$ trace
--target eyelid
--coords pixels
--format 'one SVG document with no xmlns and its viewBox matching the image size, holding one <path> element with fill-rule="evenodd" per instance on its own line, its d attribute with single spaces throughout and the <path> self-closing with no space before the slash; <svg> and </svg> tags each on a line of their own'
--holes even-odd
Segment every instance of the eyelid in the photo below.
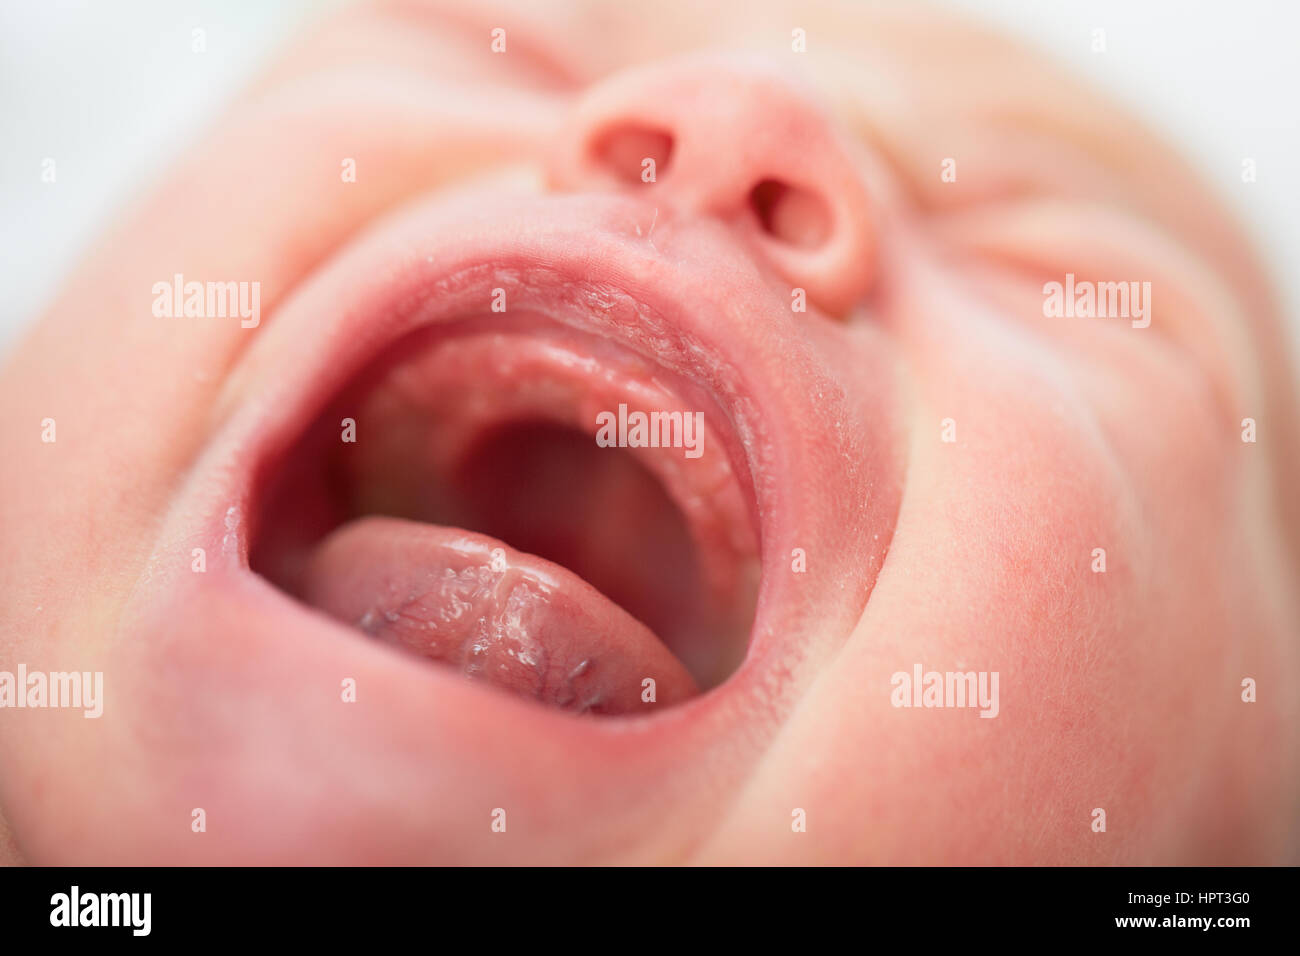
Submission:
<svg viewBox="0 0 1300 956">
<path fill-rule="evenodd" d="M 1241 409 L 1261 406 L 1260 382 L 1251 370 L 1257 366 L 1243 304 L 1213 265 L 1164 229 L 1128 211 L 1097 202 L 1050 198 L 1027 198 L 990 203 L 978 208 L 931 216 L 929 229 L 939 240 L 965 254 L 1002 265 L 1036 282 L 1061 281 L 1068 272 L 1097 281 L 1151 282 L 1153 310 L 1151 329 L 1134 329 L 1134 334 L 1162 334 L 1185 351 L 1205 371 L 1222 407 L 1234 416 Z"/>
<path fill-rule="evenodd" d="M 946 176 L 937 161 L 929 169 L 916 164 L 913 187 L 924 210 L 935 215 L 981 207 L 993 203 L 1016 203 L 1055 198 L 1082 203 L 1086 198 L 1121 195 L 1128 186 L 1116 169 L 1087 149 L 1061 133 L 1045 128 L 1028 126 L 1008 116 L 982 118 L 980 125 L 960 124 L 947 137 L 945 161 L 952 160 Z"/>
<path fill-rule="evenodd" d="M 1133 202 L 1141 202 L 1144 183 L 1137 182 L 1133 161 L 1114 146 L 1123 124 L 1111 110 L 1104 110 L 1080 88 L 1064 107 L 1061 100 L 1019 85 L 990 91 L 977 83 L 975 89 L 955 91 L 945 87 L 941 95 L 890 58 L 855 57 L 851 60 L 833 55 L 817 63 L 813 74 L 841 121 L 886 162 L 913 206 L 927 214 L 968 208 L 988 202 L 1049 195 L 1108 196 L 1127 189 Z M 1142 142 L 1143 155 L 1153 156 L 1154 141 Z"/>
</svg>

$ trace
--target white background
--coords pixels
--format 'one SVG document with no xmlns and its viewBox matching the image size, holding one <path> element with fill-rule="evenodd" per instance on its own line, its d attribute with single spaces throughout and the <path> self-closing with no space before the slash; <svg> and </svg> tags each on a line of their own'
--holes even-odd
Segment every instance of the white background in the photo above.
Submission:
<svg viewBox="0 0 1300 956">
<path fill-rule="evenodd" d="M 0 10 L 0 257 L 4 282 L 0 316 L 0 348 L 47 302 L 78 254 L 133 192 L 145 188 L 266 58 L 335 0 L 4 0 Z M 1300 2 L 1271 0 L 946 0 L 999 24 L 1051 52 L 1128 103 L 1192 154 L 1207 178 L 1254 229 L 1288 301 L 1296 340 L 1300 343 L 1300 216 L 1300 106 Z M 40 183 L 43 158 L 56 159 L 58 180 L 54 187 Z M 1244 157 L 1256 159 L 1258 182 L 1240 183 Z M 191 52 L 191 29 L 206 29 L 207 53 Z M 1092 52 L 1092 30 L 1105 29 L 1107 52 Z"/>
</svg>

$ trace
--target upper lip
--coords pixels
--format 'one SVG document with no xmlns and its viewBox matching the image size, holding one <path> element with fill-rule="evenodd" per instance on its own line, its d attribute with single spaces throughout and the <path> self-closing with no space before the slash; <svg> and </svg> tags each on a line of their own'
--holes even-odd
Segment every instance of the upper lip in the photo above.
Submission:
<svg viewBox="0 0 1300 956">
<path fill-rule="evenodd" d="M 276 615 L 267 633 L 331 626 L 313 613 L 260 582 L 247 568 L 248 541 L 259 483 L 273 464 L 359 370 L 399 338 L 422 325 L 486 312 L 495 289 L 504 289 L 508 309 L 533 309 L 615 339 L 700 383 L 730 420 L 741 479 L 752 482 L 763 576 L 749 652 L 738 674 L 715 692 L 633 723 L 643 732 L 670 737 L 679 759 L 707 751 L 742 719 L 755 747 L 778 725 L 818 665 L 836 652 L 860 618 L 890 542 L 898 501 L 900 472 L 887 360 L 864 351 L 827 348 L 828 321 L 811 313 L 793 313 L 779 286 L 716 223 L 667 219 L 636 199 L 606 195 L 434 198 L 396 215 L 322 265 L 261 326 L 229 377 L 216 411 L 214 432 L 172 509 L 154 561 L 186 561 L 194 541 L 207 541 L 210 574 L 193 576 L 184 599 L 159 593 L 158 602 L 185 600 L 212 620 Z M 559 714 L 522 714 L 494 696 L 494 717 L 518 739 L 549 732 L 552 741 L 624 733 L 597 721 L 573 722 Z M 844 362 L 869 365 L 846 370 L 876 380 L 871 389 L 846 388 Z M 806 572 L 791 569 L 796 549 L 805 555 Z M 653 759 L 647 754 L 620 752 L 618 759 Z"/>
</svg>

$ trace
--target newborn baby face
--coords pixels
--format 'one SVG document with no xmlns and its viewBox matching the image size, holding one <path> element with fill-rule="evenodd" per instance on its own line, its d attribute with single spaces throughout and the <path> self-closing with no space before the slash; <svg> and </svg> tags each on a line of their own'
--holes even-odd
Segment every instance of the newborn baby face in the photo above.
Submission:
<svg viewBox="0 0 1300 956">
<path fill-rule="evenodd" d="M 935 13 L 652 6 L 392 3 L 351 9 L 300 42 L 111 230 L 3 368 L 3 671 L 103 673 L 102 716 L 38 705 L 0 710 L 0 796 L 13 858 L 45 863 L 203 862 L 1207 863 L 1295 861 L 1297 796 L 1296 501 L 1296 421 L 1277 308 L 1243 238 L 1179 160 L 1125 117 L 1021 50 Z"/>
</svg>

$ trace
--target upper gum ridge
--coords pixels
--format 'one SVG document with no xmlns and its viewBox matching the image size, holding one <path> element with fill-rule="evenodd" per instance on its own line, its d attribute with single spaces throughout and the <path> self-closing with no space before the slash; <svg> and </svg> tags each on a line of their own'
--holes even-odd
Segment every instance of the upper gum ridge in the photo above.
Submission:
<svg viewBox="0 0 1300 956">
<path fill-rule="evenodd" d="M 707 525 L 721 524 L 734 547 L 747 552 L 753 545 L 741 477 L 734 470 L 725 413 L 706 391 L 659 368 L 638 354 L 547 322 L 537 323 L 516 316 L 505 330 L 489 321 L 460 323 L 404 358 L 377 385 L 363 406 L 378 419 L 424 421 L 434 457 L 445 463 L 457 460 L 487 428 L 512 421 L 543 419 L 570 426 L 591 437 L 597 445 L 629 448 L 663 481 L 688 516 Z"/>
</svg>

